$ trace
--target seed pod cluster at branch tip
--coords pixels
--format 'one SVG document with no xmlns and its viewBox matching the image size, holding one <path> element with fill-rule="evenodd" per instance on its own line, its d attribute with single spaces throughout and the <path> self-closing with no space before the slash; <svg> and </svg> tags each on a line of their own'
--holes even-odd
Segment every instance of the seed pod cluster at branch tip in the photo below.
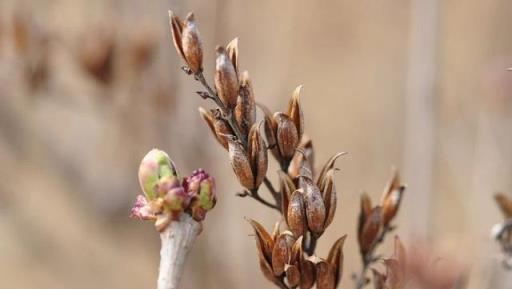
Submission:
<svg viewBox="0 0 512 289">
<path fill-rule="evenodd" d="M 369 256 L 377 243 L 382 241 L 383 234 L 393 229 L 391 222 L 397 214 L 402 198 L 403 194 L 405 190 L 405 186 L 401 184 L 398 172 L 394 170 L 392 177 L 384 189 L 381 199 L 380 204 L 374 207 L 373 207 L 370 197 L 365 193 L 361 195 L 359 219 L 358 222 L 358 241 L 362 258 L 363 258 L 364 262 L 371 262 L 372 256 Z"/>
<path fill-rule="evenodd" d="M 178 220 L 182 213 L 188 213 L 198 222 L 204 220 L 207 211 L 211 210 L 215 206 L 216 200 L 214 179 L 202 169 L 195 170 L 191 176 L 180 179 L 174 164 L 166 153 L 157 149 L 153 149 L 144 157 L 139 168 L 139 181 L 144 194 L 137 196 L 136 201 L 131 211 L 131 216 L 141 220 L 150 220 L 155 221 L 155 225 L 158 231 L 163 231 L 172 220 Z"/>
<path fill-rule="evenodd" d="M 316 258 L 307 258 L 302 248 L 302 237 L 296 238 L 293 233 L 289 231 L 279 232 L 279 226 L 277 226 L 271 236 L 259 223 L 253 220 L 248 220 L 254 229 L 259 257 L 260 267 L 265 277 L 282 288 L 295 288 L 308 289 L 317 284 L 317 288 L 334 289 L 341 279 L 343 267 L 343 254 L 342 249 L 346 235 L 336 241 L 330 250 L 328 257 L 326 259 Z"/>
<path fill-rule="evenodd" d="M 320 174 L 317 178 L 316 182 L 313 181 L 312 168 L 312 164 L 307 157 L 313 155 L 312 147 L 309 147 L 308 151 L 301 151 L 296 153 L 302 155 L 302 161 L 294 163 L 297 172 L 305 172 L 293 179 L 289 174 L 280 173 L 280 178 L 282 202 L 282 209 L 283 215 L 288 226 L 296 237 L 308 234 L 318 237 L 323 233 L 333 220 L 337 205 L 337 195 L 336 188 L 334 183 L 335 161 L 342 153 L 338 153 L 331 157 L 323 167 Z M 309 140 L 306 144 L 310 144 Z"/>
<path fill-rule="evenodd" d="M 202 45 L 198 29 L 193 14 L 189 13 L 184 22 L 170 10 L 169 12 L 170 24 L 172 35 L 174 45 L 178 53 L 186 63 L 188 67 L 195 74 L 201 73 L 203 69 L 202 65 L 203 59 L 203 52 Z"/>
</svg>

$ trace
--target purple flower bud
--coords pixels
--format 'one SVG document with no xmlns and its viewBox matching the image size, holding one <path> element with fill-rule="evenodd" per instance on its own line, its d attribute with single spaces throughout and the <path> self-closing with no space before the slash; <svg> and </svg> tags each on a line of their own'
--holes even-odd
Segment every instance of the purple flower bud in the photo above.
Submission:
<svg viewBox="0 0 512 289">
<path fill-rule="evenodd" d="M 192 200 L 190 207 L 193 218 L 198 221 L 202 221 L 205 217 L 207 211 L 213 208 L 216 202 L 215 189 L 215 182 L 213 177 L 210 177 L 208 173 L 202 169 L 197 169 L 199 170 L 194 171 L 191 176 L 184 178 L 183 182 L 183 186 L 187 193 L 191 196 Z"/>
</svg>

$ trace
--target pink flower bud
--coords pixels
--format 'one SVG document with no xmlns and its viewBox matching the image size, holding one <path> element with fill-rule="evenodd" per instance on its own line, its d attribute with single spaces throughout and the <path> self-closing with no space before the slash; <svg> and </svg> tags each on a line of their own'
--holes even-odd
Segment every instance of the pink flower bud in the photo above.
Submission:
<svg viewBox="0 0 512 289">
<path fill-rule="evenodd" d="M 190 207 L 192 214 L 193 218 L 198 221 L 202 221 L 205 217 L 207 211 L 211 210 L 214 206 L 216 202 L 215 189 L 215 182 L 213 177 L 210 177 L 208 173 L 202 169 L 197 169 L 199 170 L 194 171 L 192 175 L 183 179 L 183 186 L 188 195 L 192 197 L 192 201 Z"/>
</svg>

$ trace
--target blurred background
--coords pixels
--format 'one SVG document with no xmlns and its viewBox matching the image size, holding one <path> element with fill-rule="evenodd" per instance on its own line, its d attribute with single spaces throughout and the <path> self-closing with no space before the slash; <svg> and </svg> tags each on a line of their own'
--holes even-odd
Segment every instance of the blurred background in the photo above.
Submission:
<svg viewBox="0 0 512 289">
<path fill-rule="evenodd" d="M 194 93 L 201 87 L 179 69 L 182 63 L 171 43 L 167 10 L 171 8 L 181 17 L 194 10 L 203 39 L 206 76 L 211 79 L 215 56 L 214 47 L 239 36 L 241 68 L 251 72 L 257 101 L 267 104 L 273 110 L 284 110 L 295 86 L 305 84 L 302 96 L 307 132 L 315 143 L 317 166 L 338 150 L 350 153 L 338 161 L 341 172 L 336 175 L 339 196 L 337 217 L 320 241 L 317 252 L 324 257 L 334 240 L 346 233 L 344 277 L 341 288 L 352 288 L 351 272 L 359 272 L 361 266 L 355 236 L 360 192 L 367 191 L 376 202 L 394 167 L 399 168 L 408 187 L 397 221 L 397 232 L 407 245 L 420 239 L 432 246 L 441 257 L 457 260 L 470 271 L 468 288 L 511 288 L 512 276 L 497 264 L 498 248 L 490 237 L 490 227 L 502 219 L 491 195 L 500 190 L 512 196 L 512 72 L 506 72 L 512 64 L 512 2 L 507 0 L 426 1 L 422 0 L 257 1 L 63 0 L 30 1 L 4 0 L 0 2 L 0 277 L 3 288 L 155 288 L 160 240 L 152 225 L 128 218 L 130 208 L 138 192 L 137 169 L 142 156 L 154 146 L 168 151 L 183 174 L 203 166 L 218 179 L 218 206 L 209 214 L 186 267 L 182 288 L 272 288 L 259 271 L 256 249 L 246 217 L 257 219 L 270 229 L 280 216 L 254 201 L 234 196 L 239 189 L 224 150 L 218 145 L 197 113 L 197 106 L 210 106 Z M 386 257 L 391 253 L 391 237 L 379 251 Z M 274 180 L 277 167 L 273 162 L 269 172 Z"/>
</svg>

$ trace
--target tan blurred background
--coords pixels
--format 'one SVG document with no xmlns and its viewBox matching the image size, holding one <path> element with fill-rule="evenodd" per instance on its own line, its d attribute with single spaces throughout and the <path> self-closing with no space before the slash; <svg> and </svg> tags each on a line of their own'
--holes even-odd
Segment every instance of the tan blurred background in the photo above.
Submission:
<svg viewBox="0 0 512 289">
<path fill-rule="evenodd" d="M 313 138 L 319 164 L 338 151 L 350 152 L 338 162 L 337 183 L 339 194 L 337 217 L 320 242 L 318 252 L 323 257 L 334 240 L 346 232 L 349 236 L 345 249 L 345 272 L 341 288 L 353 288 L 350 274 L 360 270 L 355 233 L 359 193 L 365 189 L 376 201 L 394 166 L 400 169 L 408 188 L 398 219 L 398 232 L 408 244 L 421 237 L 447 258 L 454 258 L 471 268 L 469 288 L 511 288 L 512 278 L 496 264 L 498 249 L 490 238 L 490 226 L 502 219 L 491 197 L 496 190 L 512 194 L 512 73 L 505 70 L 512 65 L 512 2 L 507 0 L 426 1 L 422 0 L 258 1 L 62 0 L 33 1 L 1 0 L 0 5 L 0 276 L 1 288 L 155 288 L 160 238 L 151 225 L 128 219 L 130 206 L 139 190 L 135 174 L 141 157 L 154 146 L 168 151 L 183 173 L 202 166 L 218 178 L 218 205 L 209 215 L 187 265 L 182 288 L 272 288 L 258 270 L 255 244 L 245 217 L 257 219 L 270 229 L 279 216 L 251 200 L 236 198 L 237 186 L 224 150 L 214 141 L 196 111 L 199 105 L 207 106 L 194 92 L 200 87 L 178 68 L 182 64 L 171 44 L 167 12 L 170 7 L 180 16 L 194 10 L 204 40 L 206 75 L 212 77 L 215 45 L 240 37 L 241 68 L 251 71 L 257 99 L 274 110 L 283 109 L 296 85 L 302 84 L 307 133 Z M 389 256 L 389 240 L 379 251 Z"/>
</svg>

